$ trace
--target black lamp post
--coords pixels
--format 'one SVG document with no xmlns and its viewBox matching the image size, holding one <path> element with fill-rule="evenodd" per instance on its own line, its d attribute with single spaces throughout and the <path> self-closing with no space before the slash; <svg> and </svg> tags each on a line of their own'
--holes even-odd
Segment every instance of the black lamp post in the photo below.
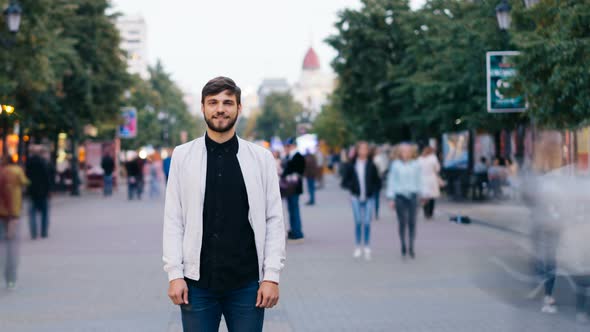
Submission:
<svg viewBox="0 0 590 332">
<path fill-rule="evenodd" d="M 18 3 L 13 0 L 9 5 L 3 12 L 6 23 L 8 30 L 14 36 L 18 32 L 20 28 L 22 9 Z M 15 107 L 7 105 L 0 105 L 0 114 L 3 118 L 2 125 L 3 134 L 2 141 L 2 155 L 6 156 L 8 151 L 7 146 L 8 120 L 8 116 L 13 113 Z M 11 47 L 14 43 L 14 38 L 0 38 L 0 43 L 6 48 Z"/>
</svg>

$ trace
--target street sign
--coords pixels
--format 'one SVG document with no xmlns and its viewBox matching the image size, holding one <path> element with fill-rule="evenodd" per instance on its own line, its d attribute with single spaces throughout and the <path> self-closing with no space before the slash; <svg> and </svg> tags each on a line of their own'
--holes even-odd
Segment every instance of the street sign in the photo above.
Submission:
<svg viewBox="0 0 590 332">
<path fill-rule="evenodd" d="M 123 124 L 119 128 L 119 137 L 124 139 L 135 138 L 137 135 L 137 110 L 133 107 L 126 107 L 122 109 Z"/>
<path fill-rule="evenodd" d="M 513 59 L 521 53 L 514 51 L 498 51 L 496 52 L 487 52 L 486 56 L 487 70 L 487 107 L 489 113 L 524 112 L 527 108 L 526 101 L 524 96 L 510 96 L 510 80 L 518 74 L 514 64 Z"/>
</svg>

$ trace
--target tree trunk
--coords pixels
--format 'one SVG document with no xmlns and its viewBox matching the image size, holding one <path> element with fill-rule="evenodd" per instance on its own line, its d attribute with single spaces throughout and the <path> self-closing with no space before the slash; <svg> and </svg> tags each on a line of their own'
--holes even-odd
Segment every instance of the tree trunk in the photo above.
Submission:
<svg viewBox="0 0 590 332">
<path fill-rule="evenodd" d="M 73 124 L 73 128 L 71 140 L 71 144 L 72 156 L 71 163 L 72 181 L 71 196 L 80 196 L 80 187 L 79 170 L 78 149 L 78 145 L 79 135 L 78 124 L 77 119 L 74 119 Z"/>
</svg>

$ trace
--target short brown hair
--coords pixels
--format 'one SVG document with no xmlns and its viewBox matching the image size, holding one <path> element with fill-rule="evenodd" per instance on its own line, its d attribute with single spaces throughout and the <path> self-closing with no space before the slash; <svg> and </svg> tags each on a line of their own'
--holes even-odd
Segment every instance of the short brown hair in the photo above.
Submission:
<svg viewBox="0 0 590 332">
<path fill-rule="evenodd" d="M 219 76 L 207 82 L 207 84 L 203 87 L 202 92 L 202 96 L 201 103 L 204 104 L 205 98 L 208 96 L 212 96 L 227 91 L 229 95 L 236 96 L 237 105 L 241 105 L 241 90 L 236 84 L 233 80 L 227 77 Z"/>
</svg>

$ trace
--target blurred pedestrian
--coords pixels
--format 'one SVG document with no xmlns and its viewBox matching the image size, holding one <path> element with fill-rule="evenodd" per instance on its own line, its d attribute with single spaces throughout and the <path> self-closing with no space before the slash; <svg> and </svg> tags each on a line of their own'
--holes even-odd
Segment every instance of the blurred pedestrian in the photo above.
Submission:
<svg viewBox="0 0 590 332">
<path fill-rule="evenodd" d="M 283 172 L 283 160 L 282 162 L 280 151 L 276 151 L 276 150 L 272 152 L 276 165 L 277 173 L 280 177 Z"/>
<path fill-rule="evenodd" d="M 150 198 L 158 198 L 160 195 L 160 184 L 161 180 L 160 175 L 163 172 L 161 168 L 161 164 L 157 155 L 153 154 L 148 160 L 146 164 L 146 172 L 148 176 L 149 182 L 149 194 Z"/>
<path fill-rule="evenodd" d="M 16 164 L 12 158 L 8 156 L 2 158 L 0 172 L 0 247 L 3 251 L 0 255 L 4 256 L 4 273 L 7 289 L 15 289 L 17 278 L 18 256 L 18 238 L 19 220 L 22 208 L 22 190 L 29 182 L 23 170 Z"/>
<path fill-rule="evenodd" d="M 418 160 L 422 174 L 421 175 L 421 190 L 420 195 L 424 205 L 423 206 L 424 215 L 426 219 L 430 219 L 433 217 L 435 206 L 435 201 L 440 195 L 440 178 L 439 174 L 440 170 L 440 164 L 436 156 L 432 147 L 426 146 L 423 150 L 422 154 Z"/>
<path fill-rule="evenodd" d="M 36 239 L 38 234 L 37 214 L 39 213 L 41 217 L 40 234 L 42 238 L 48 238 L 49 222 L 49 201 L 51 186 L 51 181 L 52 173 L 48 161 L 42 155 L 44 150 L 38 146 L 33 146 L 30 150 L 31 155 L 26 163 L 26 175 L 30 180 L 31 184 L 29 188 L 29 192 L 31 200 L 29 220 L 30 228 L 30 234 L 32 239 Z"/>
<path fill-rule="evenodd" d="M 536 139 L 532 165 L 532 169 L 523 175 L 522 187 L 524 204 L 530 209 L 531 225 L 531 237 L 533 252 L 533 260 L 535 271 L 539 277 L 543 286 L 544 294 L 541 311 L 545 313 L 553 314 L 557 312 L 556 301 L 553 294 L 556 279 L 557 263 L 557 247 L 562 234 L 563 222 L 560 211 L 563 204 L 557 190 L 562 187 L 562 184 L 555 184 L 556 178 L 547 174 L 552 171 L 561 167 L 561 145 L 559 141 L 553 141 L 548 133 L 540 133 Z"/>
<path fill-rule="evenodd" d="M 481 157 L 479 161 L 475 163 L 474 168 L 475 183 L 474 194 L 474 199 L 483 199 L 485 195 L 484 194 L 484 187 L 488 185 L 489 180 L 488 179 L 488 162 L 486 157 Z"/>
<path fill-rule="evenodd" d="M 132 201 L 135 197 L 140 200 L 142 192 L 141 188 L 143 185 L 143 170 L 141 166 L 140 158 L 134 156 L 134 158 L 126 162 L 125 167 L 126 165 L 128 188 L 128 199 Z"/>
<path fill-rule="evenodd" d="M 377 168 L 378 173 L 381 183 L 383 183 L 390 164 L 390 160 L 384 147 L 376 147 L 373 159 L 374 163 Z M 375 220 L 379 220 L 380 201 L 381 185 L 375 193 Z"/>
<path fill-rule="evenodd" d="M 306 180 L 307 187 L 309 196 L 309 200 L 305 204 L 309 206 L 315 205 L 316 180 L 318 174 L 318 170 L 319 170 L 316 156 L 308 149 L 305 156 L 305 165 L 304 176 Z"/>
<path fill-rule="evenodd" d="M 300 212 L 299 199 L 300 196 L 303 192 L 303 186 L 302 181 L 305 170 L 305 158 L 298 152 L 296 142 L 294 138 L 289 138 L 285 144 L 285 151 L 287 154 L 284 170 L 281 178 L 288 183 L 291 183 L 293 187 L 293 192 L 286 197 L 289 216 L 290 229 L 288 233 L 288 240 L 292 243 L 302 243 L 304 239 L 304 235 L 302 229 L 302 224 Z"/>
<path fill-rule="evenodd" d="M 356 246 L 352 257 L 359 258 L 363 252 L 366 260 L 371 260 L 370 238 L 371 222 L 375 201 L 375 193 L 378 192 L 381 186 L 381 180 L 376 167 L 372 160 L 369 144 L 365 141 L 357 142 L 356 149 L 357 153 L 346 166 L 342 180 L 341 186 L 350 191 L 352 208 L 355 224 L 355 242 Z"/>
<path fill-rule="evenodd" d="M 170 169 L 171 161 L 172 157 L 172 153 L 170 151 L 167 157 L 163 159 L 162 164 L 162 166 L 165 178 L 166 183 L 167 185 Z"/>
<path fill-rule="evenodd" d="M 315 151 L 315 156 L 317 163 L 317 170 L 316 174 L 317 188 L 322 189 L 323 189 L 325 185 L 324 180 L 324 169 L 326 165 L 326 157 L 322 152 L 320 148 L 320 146 L 318 146 L 316 152 Z"/>
<path fill-rule="evenodd" d="M 398 220 L 400 243 L 401 241 L 401 253 L 404 258 L 408 252 L 411 258 L 415 258 L 416 217 L 418 197 L 421 190 L 421 172 L 419 163 L 413 158 L 414 148 L 409 144 L 402 144 L 398 147 L 399 159 L 393 162 L 388 173 L 387 186 L 387 197 L 390 201 L 391 208 L 396 210 Z M 408 236 L 406 240 L 406 229 Z"/>
<path fill-rule="evenodd" d="M 168 274 L 169 286 L 168 296 L 174 304 L 180 305 L 183 330 L 187 332 L 200 331 L 218 331 L 222 315 L 229 331 L 262 332 L 265 309 L 273 308 L 279 301 L 279 280 L 285 257 L 285 236 L 278 176 L 275 172 L 275 163 L 269 151 L 237 137 L 235 129 L 242 106 L 240 102 L 240 90 L 230 78 L 219 77 L 208 82 L 202 93 L 202 111 L 208 128 L 205 136 L 176 147 L 172 162 L 165 207 L 163 252 L 164 268 Z"/>
<path fill-rule="evenodd" d="M 508 174 L 508 170 L 505 166 L 505 159 L 500 157 L 495 157 L 494 161 L 492 166 L 488 168 L 488 176 L 490 188 L 492 192 L 493 197 L 497 199 L 502 198 L 503 195 L 502 188 L 507 182 Z"/>
<path fill-rule="evenodd" d="M 102 158 L 101 163 L 101 167 L 103 170 L 103 181 L 104 185 L 103 189 L 103 193 L 105 197 L 112 196 L 113 188 L 113 175 L 115 168 L 115 163 L 113 158 L 111 155 L 110 151 L 105 151 Z"/>
</svg>

